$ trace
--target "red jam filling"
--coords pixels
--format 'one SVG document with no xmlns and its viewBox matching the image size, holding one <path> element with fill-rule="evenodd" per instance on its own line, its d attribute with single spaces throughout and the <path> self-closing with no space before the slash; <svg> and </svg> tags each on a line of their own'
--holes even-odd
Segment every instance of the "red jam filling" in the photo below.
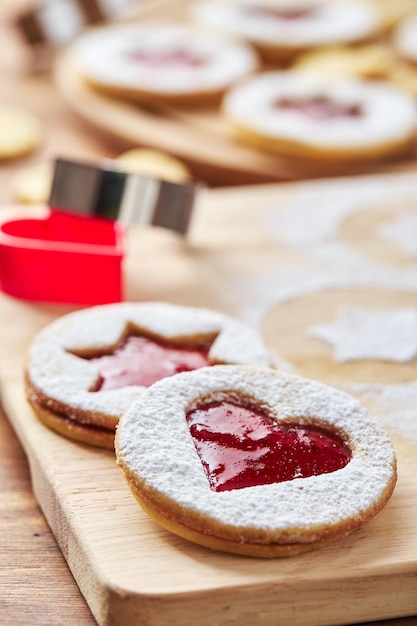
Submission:
<svg viewBox="0 0 417 626">
<path fill-rule="evenodd" d="M 200 56 L 193 54 L 188 51 L 180 49 L 175 49 L 168 51 L 154 51 L 138 50 L 129 52 L 129 57 L 134 61 L 138 62 L 150 68 L 167 68 L 174 67 L 197 68 L 205 65 L 205 60 Z"/>
<path fill-rule="evenodd" d="M 132 335 L 128 337 L 116 347 L 113 353 L 89 359 L 98 366 L 101 378 L 101 383 L 97 391 L 115 389 L 131 385 L 139 385 L 147 387 L 157 381 L 174 374 L 210 365 L 208 358 L 208 352 L 204 351 L 178 347 L 160 343 L 145 337 Z"/>
<path fill-rule="evenodd" d="M 362 110 L 360 106 L 356 104 L 350 105 L 346 105 L 335 102 L 323 96 L 320 96 L 312 98 L 299 100 L 288 98 L 282 98 L 274 105 L 281 110 L 292 111 L 300 113 L 315 120 L 326 120 L 338 118 L 356 118 L 362 116 Z"/>
<path fill-rule="evenodd" d="M 256 16 L 270 18 L 278 20 L 284 20 L 293 21 L 311 17 L 318 12 L 318 7 L 287 7 L 277 8 L 266 6 L 259 6 L 255 7 L 249 6 L 246 9 L 249 14 Z"/>
<path fill-rule="evenodd" d="M 190 412 L 186 417 L 194 443 L 208 478 L 211 489 L 218 492 L 280 482 L 333 472 L 344 467 L 351 459 L 351 450 L 338 435 L 315 426 L 296 424 L 279 424 L 272 418 L 258 411 L 226 402 L 210 403 Z"/>
</svg>

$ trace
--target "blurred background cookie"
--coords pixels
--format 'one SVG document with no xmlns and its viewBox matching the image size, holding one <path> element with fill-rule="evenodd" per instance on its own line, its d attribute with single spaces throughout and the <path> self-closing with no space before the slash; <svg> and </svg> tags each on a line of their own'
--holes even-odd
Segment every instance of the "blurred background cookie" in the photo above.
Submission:
<svg viewBox="0 0 417 626">
<path fill-rule="evenodd" d="M 413 146 L 417 129 L 417 107 L 414 98 L 404 90 L 387 83 L 352 79 L 330 80 L 300 71 L 275 71 L 262 74 L 247 80 L 229 91 L 223 103 L 223 111 L 236 137 L 260 148 L 274 153 L 299 159 L 325 162 L 356 163 L 377 160 L 409 152 Z"/>
<path fill-rule="evenodd" d="M 394 53 L 387 43 L 374 43 L 355 47 L 339 46 L 315 50 L 303 54 L 296 60 L 294 67 L 301 70 L 336 78 L 343 76 L 355 76 L 370 79 L 384 79 L 389 77 L 394 61 Z"/>
<path fill-rule="evenodd" d="M 0 159 L 7 159 L 22 156 L 32 152 L 40 146 L 43 138 L 43 133 L 41 123 L 30 113 L 20 108 L 5 104 L 0 104 Z"/>
<path fill-rule="evenodd" d="M 133 148 L 123 153 L 114 159 L 116 167 L 121 166 L 122 171 L 135 172 L 175 183 L 181 183 L 191 178 L 191 173 L 184 163 L 167 153 L 157 150 L 141 148 Z"/>
<path fill-rule="evenodd" d="M 202 1 L 191 7 L 190 17 L 196 21 L 244 38 L 256 47 L 265 59 L 277 62 L 290 59 L 295 55 L 310 49 L 331 45 L 354 44 L 374 38 L 383 29 L 383 21 L 378 6 L 367 0 L 340 0 L 336 2 L 324 2 L 320 0 L 238 0 L 226 1 Z"/>
<path fill-rule="evenodd" d="M 244 76 L 258 69 L 258 58 L 255 52 L 248 44 L 228 38 L 223 35 L 184 24 L 168 21 L 152 21 L 140 24 L 116 25 L 87 31 L 72 43 L 70 49 L 71 55 L 87 82 L 94 87 L 108 94 L 141 102 L 157 104 L 204 104 L 217 100 L 229 86 Z"/>
<path fill-rule="evenodd" d="M 12 199 L 16 202 L 24 204 L 43 204 L 47 203 L 50 194 L 53 172 L 53 166 L 49 163 L 41 163 L 21 169 L 14 175 L 11 181 L 11 189 Z"/>
</svg>

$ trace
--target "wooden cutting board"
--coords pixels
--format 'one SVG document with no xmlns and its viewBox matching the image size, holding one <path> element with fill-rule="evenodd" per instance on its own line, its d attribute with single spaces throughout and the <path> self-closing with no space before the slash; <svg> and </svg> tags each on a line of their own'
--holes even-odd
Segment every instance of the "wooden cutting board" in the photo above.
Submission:
<svg viewBox="0 0 417 626">
<path fill-rule="evenodd" d="M 173 536 L 150 520 L 133 499 L 111 452 L 92 449 L 66 440 L 40 424 L 25 400 L 22 381 L 26 350 L 34 334 L 46 324 L 74 307 L 21 302 L 2 294 L 0 298 L 0 386 L 3 406 L 28 456 L 34 492 L 72 572 L 100 626 L 211 626 L 215 625 L 270 626 L 289 624 L 296 626 L 329 626 L 417 614 L 417 484 L 416 432 L 402 427 L 403 406 L 397 406 L 397 422 L 384 419 L 398 453 L 399 481 L 390 503 L 368 526 L 321 550 L 289 559 L 265 560 L 217 553 Z M 276 337 L 271 330 L 271 319 L 283 324 L 285 304 L 318 292 L 327 284 L 308 280 L 301 295 L 294 292 L 315 270 L 323 280 L 326 262 L 318 257 L 329 247 L 345 249 L 347 238 L 344 228 L 347 221 L 364 217 L 370 211 L 381 217 L 394 206 L 392 219 L 417 196 L 417 183 L 411 176 L 342 180 L 209 191 L 200 200 L 188 242 L 160 229 L 131 229 L 125 266 L 126 298 L 132 300 L 164 300 L 180 304 L 209 306 L 259 325 L 273 351 L 282 346 L 286 361 L 302 372 L 304 365 L 297 356 L 303 349 L 302 339 L 292 327 L 295 352 L 282 344 L 282 334 Z M 328 291 L 338 286 L 341 300 L 354 291 L 389 290 L 389 285 L 363 284 L 371 262 L 358 254 L 350 288 L 346 287 L 347 265 L 333 260 Z M 388 245 L 392 274 L 386 274 L 400 290 L 399 276 L 413 277 L 413 262 L 400 264 L 396 247 Z M 306 209 L 311 211 L 309 243 L 298 241 L 292 218 L 298 220 Z M 323 213 L 326 206 L 341 214 L 337 224 Z M 401 287 L 411 297 L 417 297 L 417 280 L 413 287 Z M 350 205 L 340 212 L 340 200 L 350 198 Z M 317 230 L 333 222 L 333 227 L 320 235 Z M 349 229 L 351 252 L 356 240 Z M 378 397 L 373 395 L 368 406 L 376 405 Z M 21 209 L 11 209 L 11 215 L 21 214 Z M 311 224 L 316 223 L 316 234 L 311 234 Z M 385 203 L 384 211 L 380 208 L 381 196 Z M 273 285 L 282 287 L 275 295 Z"/>
</svg>

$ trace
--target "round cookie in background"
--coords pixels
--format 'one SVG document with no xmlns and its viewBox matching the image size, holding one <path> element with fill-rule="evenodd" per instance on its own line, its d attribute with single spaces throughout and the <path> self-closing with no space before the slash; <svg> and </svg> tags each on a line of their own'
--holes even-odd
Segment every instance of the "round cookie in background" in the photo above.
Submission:
<svg viewBox="0 0 417 626">
<path fill-rule="evenodd" d="M 212 310 L 182 306 L 159 302 L 126 302 L 92 307 L 62 316 L 41 330 L 33 340 L 28 353 L 25 380 L 27 398 L 40 420 L 53 430 L 71 439 L 92 445 L 113 449 L 115 427 L 121 415 L 136 398 L 150 385 L 161 378 L 192 369 L 225 363 L 273 365 L 275 359 L 266 348 L 260 336 L 250 327 L 236 319 Z"/>
<path fill-rule="evenodd" d="M 243 77 L 258 70 L 260 62 L 254 50 L 246 43 L 201 27 L 169 21 L 151 21 L 136 24 L 107 26 L 86 31 L 73 41 L 69 48 L 70 54 L 82 76 L 90 85 L 107 94 L 143 103 L 154 104 L 203 105 L 217 102 L 227 88 Z"/>
<path fill-rule="evenodd" d="M 113 161 L 117 168 L 120 164 L 122 170 L 126 172 L 135 172 L 168 181 L 174 183 L 182 183 L 190 179 L 192 175 L 189 169 L 183 162 L 167 153 L 158 150 L 142 148 L 133 148 L 117 156 Z"/>
<path fill-rule="evenodd" d="M 188 15 L 192 20 L 244 38 L 256 47 L 265 60 L 275 62 L 287 61 L 296 55 L 308 50 L 319 47 L 349 44 L 355 44 L 375 38 L 384 26 L 378 6 L 374 2 L 366 0 L 342 0 L 335 2 L 325 2 L 318 0 L 231 0 L 227 2 L 202 0 L 191 5 Z"/>
<path fill-rule="evenodd" d="M 12 199 L 16 202 L 24 204 L 46 204 L 49 198 L 53 175 L 53 169 L 51 163 L 40 163 L 29 167 L 23 168 L 16 172 L 11 181 L 11 189 Z"/>
<path fill-rule="evenodd" d="M 270 308 L 262 321 L 261 330 L 268 346 L 294 367 L 296 373 L 335 385 L 376 384 L 380 385 L 413 382 L 417 377 L 417 293 L 381 288 L 343 288 L 339 287 L 310 293 L 281 302 Z"/>
<path fill-rule="evenodd" d="M 139 402 L 134 402 L 121 419 L 117 429 L 115 444 L 117 461 L 133 494 L 145 511 L 164 528 L 188 540 L 215 550 L 263 558 L 288 557 L 319 548 L 345 536 L 373 518 L 388 502 L 396 483 L 396 461 L 393 447 L 387 435 L 357 400 L 345 393 L 314 381 L 261 367 L 220 365 L 215 368 L 205 368 L 161 380 L 146 391 Z"/>
<path fill-rule="evenodd" d="M 11 105 L 5 104 L 0 104 L 0 159 L 9 159 L 23 156 L 32 152 L 40 146 L 43 140 L 43 132 L 42 125 L 34 115 L 27 111 Z"/>
<path fill-rule="evenodd" d="M 243 81 L 228 92 L 223 100 L 222 111 L 235 137 L 266 151 L 293 158 L 305 163 L 344 164 L 353 164 L 376 161 L 410 153 L 414 146 L 417 129 L 417 105 L 414 98 L 406 91 L 386 82 L 369 81 L 344 77 L 339 80 L 323 77 L 300 71 L 268 71 Z"/>
</svg>

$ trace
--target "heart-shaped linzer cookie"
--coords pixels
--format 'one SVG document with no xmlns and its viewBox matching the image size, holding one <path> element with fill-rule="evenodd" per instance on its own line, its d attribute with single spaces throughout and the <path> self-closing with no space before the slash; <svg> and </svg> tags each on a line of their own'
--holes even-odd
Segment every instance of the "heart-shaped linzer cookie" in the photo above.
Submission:
<svg viewBox="0 0 417 626">
<path fill-rule="evenodd" d="M 297 423 L 279 423 L 271 417 L 257 410 L 227 402 L 212 402 L 196 409 L 187 414 L 187 420 L 193 440 L 213 491 L 222 491 L 286 481 L 335 471 L 344 467 L 351 459 L 351 451 L 341 437 L 334 433 L 316 426 Z"/>
<path fill-rule="evenodd" d="M 337 389 L 274 369 L 249 366 L 217 365 L 168 377 L 149 387 L 121 418 L 115 440 L 117 462 L 124 472 L 130 488 L 146 512 L 165 528 L 187 539 L 214 549 L 234 553 L 261 557 L 290 556 L 323 546 L 361 526 L 383 508 L 393 491 L 396 479 L 395 451 L 388 437 L 355 398 Z"/>
</svg>

